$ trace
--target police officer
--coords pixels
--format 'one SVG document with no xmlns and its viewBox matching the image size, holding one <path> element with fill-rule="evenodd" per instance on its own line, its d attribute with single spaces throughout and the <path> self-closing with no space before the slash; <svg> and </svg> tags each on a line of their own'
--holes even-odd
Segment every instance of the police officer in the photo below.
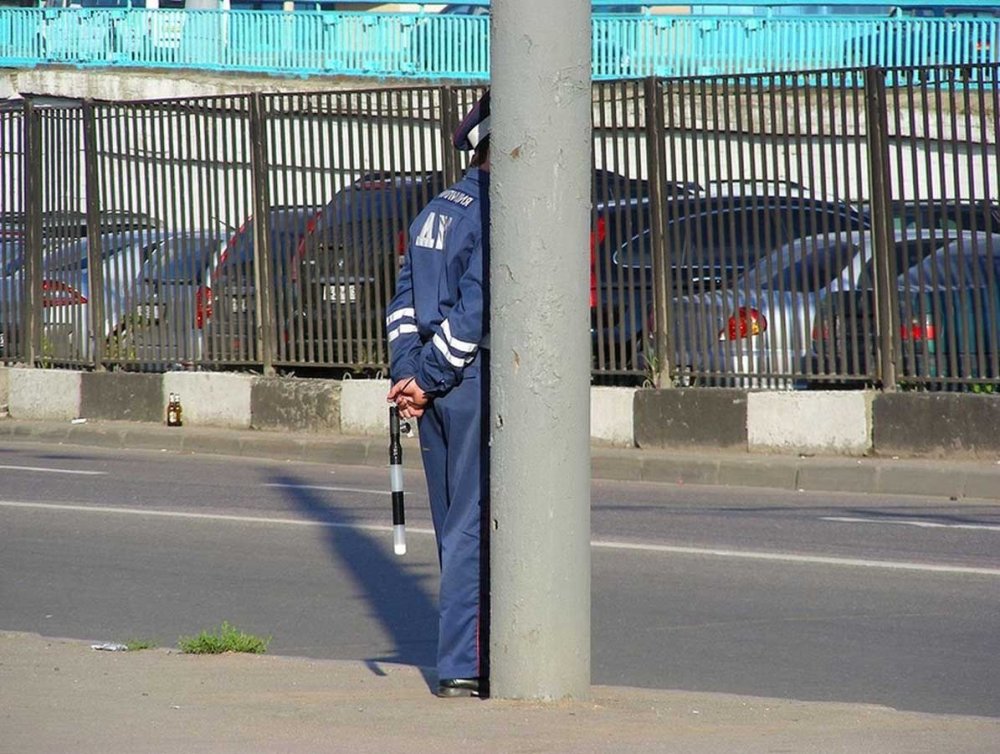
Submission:
<svg viewBox="0 0 1000 754">
<path fill-rule="evenodd" d="M 488 90 L 452 135 L 455 148 L 474 152 L 470 169 L 460 181 L 434 198 L 410 225 L 408 247 L 387 316 L 391 383 L 388 400 L 397 404 L 403 417 L 418 419 L 420 445 L 441 566 L 437 668 L 439 697 L 478 696 L 485 669 L 482 654 L 483 627 L 481 573 L 481 529 L 488 492 L 487 443 L 484 439 L 489 368 L 486 362 L 488 311 L 486 283 L 489 221 L 489 94 Z"/>
</svg>

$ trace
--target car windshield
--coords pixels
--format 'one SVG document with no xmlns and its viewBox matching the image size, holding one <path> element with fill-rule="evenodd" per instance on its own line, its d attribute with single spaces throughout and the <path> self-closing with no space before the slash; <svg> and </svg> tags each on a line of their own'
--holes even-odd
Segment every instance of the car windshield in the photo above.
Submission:
<svg viewBox="0 0 1000 754">
<path fill-rule="evenodd" d="M 153 247 L 148 260 L 144 263 L 143 274 L 146 279 L 164 282 L 184 282 L 200 284 L 203 280 L 207 267 L 221 243 L 221 239 L 201 238 L 194 236 L 182 236 L 167 239 Z"/>
<path fill-rule="evenodd" d="M 271 209 L 268 220 L 269 224 L 271 252 L 272 259 L 287 259 L 296 251 L 300 240 L 319 211 L 319 208 L 311 206 L 294 206 Z M 228 241 L 224 260 L 220 265 L 220 274 L 247 274 L 248 280 L 254 271 L 254 237 L 255 229 L 254 220 L 250 216 Z"/>
</svg>

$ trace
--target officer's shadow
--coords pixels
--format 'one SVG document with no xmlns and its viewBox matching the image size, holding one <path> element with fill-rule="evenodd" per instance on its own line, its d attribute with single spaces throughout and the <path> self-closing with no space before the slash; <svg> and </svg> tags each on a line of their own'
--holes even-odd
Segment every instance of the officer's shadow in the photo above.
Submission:
<svg viewBox="0 0 1000 754">
<path fill-rule="evenodd" d="M 345 572 L 362 594 L 362 598 L 369 609 L 369 616 L 375 619 L 393 643 L 394 651 L 386 656 L 363 658 L 374 674 L 385 675 L 378 663 L 410 664 L 419 668 L 429 688 L 436 688 L 435 666 L 438 617 L 437 605 L 426 587 L 435 583 L 436 571 L 391 554 L 391 533 L 379 531 L 367 531 L 351 512 L 339 507 L 320 491 L 310 489 L 295 477 L 278 475 L 271 481 L 284 488 L 298 511 L 316 522 L 327 524 L 324 537 L 330 554 L 342 568 L 331 572 L 331 578 Z M 344 606 L 330 605 L 332 611 Z M 430 563 L 436 569 L 436 560 Z"/>
</svg>

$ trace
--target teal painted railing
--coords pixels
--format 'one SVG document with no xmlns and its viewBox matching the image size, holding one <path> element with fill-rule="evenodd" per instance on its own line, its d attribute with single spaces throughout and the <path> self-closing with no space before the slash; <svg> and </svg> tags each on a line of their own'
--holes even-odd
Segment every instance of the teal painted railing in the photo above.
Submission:
<svg viewBox="0 0 1000 754">
<path fill-rule="evenodd" d="M 15 67 L 54 63 L 94 66 L 162 67 L 297 74 L 334 74 L 382 77 L 443 78 L 477 81 L 489 78 L 489 18 L 482 16 L 340 12 L 200 11 L 129 9 L 34 9 L 0 8 L 0 66 Z M 593 20 L 593 70 L 595 79 L 808 70 L 870 66 L 963 65 L 996 62 L 1000 53 L 1000 18 L 901 18 L 824 16 L 688 16 L 595 14 Z"/>
</svg>

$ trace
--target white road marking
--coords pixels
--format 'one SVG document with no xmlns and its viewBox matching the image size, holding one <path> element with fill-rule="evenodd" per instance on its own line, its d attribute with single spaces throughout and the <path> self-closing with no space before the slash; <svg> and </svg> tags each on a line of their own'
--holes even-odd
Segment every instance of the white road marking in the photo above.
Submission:
<svg viewBox="0 0 1000 754">
<path fill-rule="evenodd" d="M 994 568 L 932 564 L 904 561 L 892 561 L 807 555 L 788 553 L 751 551 L 618 542 L 591 541 L 592 547 L 610 549 L 644 551 L 671 554 L 796 563 L 852 567 L 877 568 L 884 569 L 1000 577 L 1000 568 Z"/>
<path fill-rule="evenodd" d="M 57 468 L 8 465 L 0 465 L 0 469 L 36 472 L 62 474 L 87 475 L 105 475 L 109 472 L 102 471 L 80 470 L 57 469 Z"/>
<path fill-rule="evenodd" d="M 910 520 L 879 519 L 851 517 L 822 517 L 821 520 L 834 522 L 872 524 L 885 524 L 904 525 L 925 528 L 937 528 L 994 531 L 1000 531 L 1000 525 L 947 523 Z"/>
<path fill-rule="evenodd" d="M 592 540 L 591 546 L 597 549 L 646 552 L 676 555 L 738 559 L 847 567 L 855 567 L 996 577 L 1000 577 L 1000 568 L 945 565 L 900 561 L 889 561 L 800 554 L 675 546 L 600 540 Z M 260 524 L 331 528 L 389 533 L 393 530 L 391 525 L 325 522 L 300 519 L 215 514 L 76 504 L 63 504 L 11 501 L 0 501 L 0 508 L 27 509 L 106 514 Z M 407 526 L 407 533 L 433 535 L 433 529 Z"/>
<path fill-rule="evenodd" d="M 267 483 L 261 486 L 273 488 L 296 489 L 307 489 L 340 492 L 381 495 L 387 496 L 391 494 L 389 490 L 375 490 L 371 489 L 316 485 L 276 483 Z"/>
<path fill-rule="evenodd" d="M 303 519 L 246 516 L 129 508 L 80 504 L 57 504 L 13 501 L 0 501 L 0 507 L 77 512 L 85 512 L 181 519 L 217 521 L 241 523 L 254 523 L 314 527 L 351 529 L 365 531 L 392 532 L 392 525 L 385 525 L 326 522 Z M 433 530 L 407 526 L 407 533 L 433 534 Z"/>
</svg>

